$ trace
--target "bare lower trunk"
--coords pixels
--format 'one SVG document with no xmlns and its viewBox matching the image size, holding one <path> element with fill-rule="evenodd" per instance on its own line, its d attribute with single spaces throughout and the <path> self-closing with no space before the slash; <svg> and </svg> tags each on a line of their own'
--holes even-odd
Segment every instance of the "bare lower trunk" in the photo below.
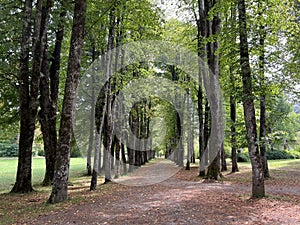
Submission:
<svg viewBox="0 0 300 225">
<path fill-rule="evenodd" d="M 86 167 L 88 176 L 92 175 L 92 163 L 91 165 L 92 150 L 94 147 L 94 141 L 95 121 L 95 111 L 96 99 L 94 83 L 95 83 L 95 78 L 93 73 L 91 78 L 92 82 L 91 85 L 90 83 L 92 91 L 91 96 L 91 102 L 90 121 L 89 138 L 89 142 L 87 152 L 87 165 Z M 93 63 L 96 59 L 96 51 L 95 46 L 93 46 L 92 51 L 92 61 Z"/>
<path fill-rule="evenodd" d="M 222 176 L 220 170 L 220 154 L 218 154 L 215 158 L 210 164 L 208 168 L 207 175 L 206 174 L 207 179 L 220 180 L 221 176 Z"/>
<path fill-rule="evenodd" d="M 230 107 L 231 125 L 231 144 L 232 146 L 231 151 L 232 167 L 232 171 L 230 172 L 234 173 L 239 171 L 237 161 L 237 153 L 236 136 L 236 129 L 235 125 L 236 121 L 236 102 L 234 97 L 232 95 L 230 98 Z"/>
<path fill-rule="evenodd" d="M 32 47 L 32 71 L 30 72 L 29 66 L 30 40 L 32 8 L 32 0 L 26 0 L 24 6 L 23 25 L 21 46 L 20 65 L 20 78 L 19 76 L 20 84 L 19 90 L 20 112 L 20 130 L 19 153 L 18 167 L 17 172 L 16 181 L 11 191 L 15 193 L 23 193 L 33 191 L 31 182 L 32 178 L 31 168 L 32 160 L 32 148 L 34 136 L 36 119 L 38 108 L 38 102 L 41 68 L 45 45 L 46 45 L 46 38 L 50 9 L 53 1 L 48 0 L 43 10 L 43 1 L 40 0 L 36 2 L 36 12 L 35 17 L 34 30 L 32 38 L 33 42 Z"/>
<path fill-rule="evenodd" d="M 260 153 L 263 170 L 264 174 L 264 178 L 270 178 L 270 174 L 269 173 L 267 157 L 266 148 L 266 129 L 267 131 L 266 122 L 266 115 L 265 96 L 261 96 L 260 101 L 260 147 Z"/>
<path fill-rule="evenodd" d="M 248 147 L 252 168 L 252 197 L 256 198 L 265 197 L 265 192 L 263 170 L 259 153 L 257 141 L 257 131 L 255 114 L 254 101 L 254 96 L 252 90 L 252 81 L 248 47 L 246 14 L 245 1 L 243 0 L 238 0 L 239 18 L 240 40 L 240 57 L 241 73 L 243 81 L 243 96 L 244 116 L 246 125 L 247 133 Z"/>
<path fill-rule="evenodd" d="M 116 153 L 115 168 L 115 179 L 119 178 L 120 176 L 120 158 L 121 144 L 119 140 L 116 140 Z"/>
<path fill-rule="evenodd" d="M 199 58 L 198 61 L 198 81 L 199 85 L 198 90 L 198 106 L 199 128 L 199 165 L 199 176 L 204 177 L 205 175 L 205 164 L 200 162 L 203 157 L 205 152 L 204 135 L 204 128 L 203 97 L 204 99 L 203 87 L 202 83 L 205 70 L 203 70 L 203 62 L 206 62 L 207 57 L 206 54 L 206 46 L 204 42 L 204 38 L 206 37 L 206 21 L 205 17 L 204 4 L 203 0 L 198 0 L 198 8 L 199 18 L 197 22 L 197 48 L 198 46 L 197 53 Z"/>
<path fill-rule="evenodd" d="M 267 133 L 266 106 L 266 96 L 265 71 L 265 43 L 266 33 L 265 26 L 261 24 L 260 29 L 260 34 L 259 43 L 260 47 L 259 64 L 260 88 L 261 86 L 260 107 L 260 125 L 259 140 L 260 146 L 259 144 L 262 167 L 263 165 L 264 178 L 268 178 L 270 177 L 266 152 L 266 137 Z M 259 2 L 259 4 L 260 10 L 266 10 L 261 7 L 261 2 Z M 261 11 L 260 11 L 258 16 L 263 16 Z"/>
<path fill-rule="evenodd" d="M 189 96 L 189 90 L 188 93 L 186 96 L 187 118 L 187 157 L 186 170 L 190 170 L 191 156 L 191 125 L 191 111 L 190 106 L 191 108 L 190 101 L 188 94 Z"/>
<path fill-rule="evenodd" d="M 69 174 L 70 152 L 72 133 L 74 111 L 76 92 L 77 92 L 78 80 L 80 72 L 80 68 L 84 31 L 85 20 L 86 10 L 86 0 L 76 0 L 75 2 L 73 23 L 71 41 L 69 57 L 67 74 L 62 111 L 58 145 L 56 159 L 54 176 L 51 196 L 48 201 L 50 203 L 56 203 L 61 202 L 67 200 L 68 194 L 68 178 Z"/>
<path fill-rule="evenodd" d="M 224 147 L 224 143 L 223 142 L 221 149 L 221 172 L 226 171 L 227 171 L 227 169 L 226 156 Z"/>
<path fill-rule="evenodd" d="M 90 188 L 91 191 L 96 189 L 97 185 L 99 169 L 99 163 L 101 159 L 100 157 L 101 147 L 101 131 L 97 131 L 96 134 L 96 142 L 94 154 L 94 161 L 92 175 L 91 183 Z"/>
</svg>

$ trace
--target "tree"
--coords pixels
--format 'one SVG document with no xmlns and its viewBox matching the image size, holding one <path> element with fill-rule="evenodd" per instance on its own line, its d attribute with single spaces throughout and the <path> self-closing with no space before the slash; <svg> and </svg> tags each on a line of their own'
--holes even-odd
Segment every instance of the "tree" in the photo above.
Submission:
<svg viewBox="0 0 300 225">
<path fill-rule="evenodd" d="M 260 118 L 259 139 L 259 146 L 264 175 L 265 179 L 270 177 L 268 166 L 266 151 L 266 144 L 267 126 L 266 121 L 267 123 L 266 116 L 266 91 L 265 85 L 266 87 L 265 80 L 265 65 L 266 61 L 265 56 L 265 45 L 266 33 L 265 24 L 260 24 L 259 29 L 259 48 L 260 46 L 259 55 L 259 75 L 261 92 L 260 97 Z M 266 9 L 262 6 L 262 2 L 259 1 L 258 6 L 260 8 L 259 15 L 260 17 L 264 16 L 262 12 Z"/>
<path fill-rule="evenodd" d="M 70 151 L 72 135 L 73 118 L 74 112 L 75 101 L 80 71 L 80 65 L 81 59 L 84 34 L 85 18 L 86 14 L 87 0 L 76 0 L 75 2 L 71 41 L 68 65 L 67 76 L 66 80 L 63 104 L 59 134 L 58 146 L 57 150 L 55 168 L 52 190 L 51 196 L 48 201 L 50 203 L 56 203 L 64 201 L 67 199 L 69 167 L 70 155 Z"/>
<path fill-rule="evenodd" d="M 206 46 L 204 42 L 204 38 L 206 37 L 207 30 L 207 24 L 206 26 L 207 21 L 205 17 L 204 4 L 203 0 L 198 0 L 198 4 L 199 18 L 197 21 L 197 53 L 200 61 L 201 60 L 206 61 L 207 58 L 206 53 Z M 203 89 L 202 85 L 203 79 L 203 74 L 201 74 L 201 69 L 199 68 L 199 77 L 198 83 L 199 81 L 198 96 L 198 107 L 199 129 L 199 158 L 201 159 L 204 157 L 205 147 L 204 131 L 203 114 L 203 94 Z M 200 160 L 199 171 L 199 176 L 205 176 L 205 165 Z M 200 67 L 201 66 L 201 62 L 199 62 L 199 67 Z"/>
<path fill-rule="evenodd" d="M 43 1 L 41 0 L 37 1 L 34 25 L 34 30 L 32 38 L 33 41 L 32 46 L 32 67 L 30 71 L 30 51 L 31 29 L 32 7 L 32 0 L 26 0 L 24 5 L 23 26 L 21 46 L 20 67 L 20 74 L 19 81 L 20 85 L 19 89 L 20 95 L 19 94 L 20 108 L 20 132 L 18 166 L 16 182 L 11 192 L 17 193 L 22 192 L 29 192 L 33 190 L 31 182 L 32 176 L 31 172 L 32 154 L 32 146 L 34 137 L 36 117 L 38 108 L 38 103 L 39 87 L 41 68 L 44 50 L 46 43 L 46 37 L 48 25 L 50 9 L 52 5 L 52 1 L 48 0 L 43 11 Z"/>
<path fill-rule="evenodd" d="M 207 21 L 207 38 L 215 37 L 215 40 L 211 41 L 207 44 L 207 56 L 209 69 L 210 69 L 212 74 L 209 76 L 210 82 L 212 82 L 219 79 L 220 72 L 219 63 L 219 55 L 218 51 L 220 44 L 218 38 L 220 33 L 221 25 L 220 12 L 217 12 L 213 17 L 212 21 Z M 221 176 L 220 167 L 220 156 L 221 146 L 218 145 L 219 149 L 214 150 L 218 152 L 214 160 L 209 165 L 207 173 L 207 177 L 210 178 L 218 179 L 219 176 Z M 206 15 L 207 20 L 209 20 L 209 11 L 218 5 L 218 1 L 205 1 Z M 220 106 L 217 101 L 213 102 L 210 99 L 210 104 L 211 110 L 214 110 L 218 111 Z M 221 126 L 217 129 L 221 129 L 222 125 L 218 124 L 212 124 L 212 126 Z"/>
<path fill-rule="evenodd" d="M 66 6 L 66 2 L 63 1 L 61 4 L 63 10 L 60 12 L 58 24 L 55 34 L 56 38 L 53 52 L 51 55 L 50 60 L 48 54 L 48 48 L 47 44 L 44 52 L 44 56 L 42 64 L 42 71 L 43 75 L 40 80 L 40 110 L 38 114 L 38 118 L 40 123 L 43 136 L 44 148 L 46 165 L 46 169 L 44 178 L 43 183 L 44 186 L 50 185 L 53 179 L 54 173 L 55 161 L 57 142 L 57 129 L 56 131 L 58 101 L 59 89 L 59 79 L 61 58 L 62 44 L 63 39 L 64 35 L 64 21 L 67 11 Z M 49 62 L 51 64 L 49 67 Z"/>
<path fill-rule="evenodd" d="M 252 198 L 260 198 L 265 196 L 265 191 L 263 171 L 257 141 L 257 131 L 255 114 L 254 101 L 254 96 L 252 90 L 252 81 L 250 64 L 249 59 L 248 41 L 247 32 L 247 27 L 246 8 L 244 0 L 238 0 L 239 23 L 240 45 L 240 58 L 241 74 L 243 81 L 243 97 L 244 115 L 247 132 L 248 148 L 249 153 L 252 167 Z"/>
</svg>

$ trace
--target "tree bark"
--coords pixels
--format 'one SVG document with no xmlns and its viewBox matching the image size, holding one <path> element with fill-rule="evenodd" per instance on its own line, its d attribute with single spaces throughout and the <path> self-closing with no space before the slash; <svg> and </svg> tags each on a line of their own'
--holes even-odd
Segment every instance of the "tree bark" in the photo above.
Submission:
<svg viewBox="0 0 300 225">
<path fill-rule="evenodd" d="M 230 103 L 230 109 L 231 129 L 231 153 L 232 167 L 231 172 L 234 173 L 239 171 L 237 161 L 237 154 L 236 125 L 236 95 L 235 91 L 236 89 L 235 85 L 236 81 L 234 75 L 234 71 L 232 66 L 230 66 L 230 82 L 231 86 Z M 231 7 L 231 14 L 230 21 L 231 19 L 231 24 L 235 24 L 236 22 L 236 4 L 232 4 Z M 232 38 L 232 43 L 236 43 L 236 36 L 235 34 Z"/>
<path fill-rule="evenodd" d="M 64 26 L 63 22 L 62 22 L 66 15 L 66 5 L 62 2 L 63 11 L 60 15 L 60 21 L 56 33 L 56 39 L 53 53 L 52 54 L 51 60 L 49 60 L 46 53 L 44 55 L 42 70 L 43 76 L 41 77 L 40 86 L 41 97 L 40 98 L 40 105 L 41 109 L 38 115 L 43 135 L 44 147 L 46 166 L 45 177 L 44 175 L 43 185 L 46 186 L 50 185 L 53 179 L 54 174 L 55 162 L 56 151 L 57 145 L 57 133 L 56 126 L 58 94 L 59 90 L 59 83 L 60 63 L 62 43 L 64 34 Z M 51 61 L 50 70 L 48 67 L 49 61 Z"/>
<path fill-rule="evenodd" d="M 30 71 L 29 66 L 30 40 L 32 8 L 32 0 L 26 0 L 23 11 L 23 19 L 22 38 L 21 42 L 20 65 L 20 71 L 19 78 L 20 84 L 19 91 L 20 113 L 20 134 L 19 145 L 18 166 L 17 173 L 16 182 L 14 186 L 11 191 L 15 193 L 20 192 L 30 192 L 33 190 L 31 182 L 32 177 L 31 170 L 31 165 L 33 134 L 31 130 L 34 131 L 35 127 L 34 125 L 30 124 L 29 117 L 29 104 L 30 100 L 29 89 L 30 84 L 29 81 L 29 75 Z"/>
<path fill-rule="evenodd" d="M 20 130 L 19 153 L 18 169 L 17 172 L 16 182 L 11 192 L 20 193 L 33 191 L 31 182 L 32 176 L 31 172 L 32 156 L 32 146 L 34 137 L 36 117 L 37 115 L 39 99 L 38 101 L 39 92 L 40 78 L 43 56 L 45 50 L 50 9 L 52 5 L 52 1 L 48 0 L 43 9 L 43 1 L 39 0 L 36 4 L 36 10 L 34 28 L 32 50 L 32 70 L 30 75 L 29 64 L 30 39 L 32 8 L 32 1 L 25 1 L 24 18 L 21 47 L 20 78 L 20 123 L 21 121 Z"/>
<path fill-rule="evenodd" d="M 201 160 L 204 155 L 205 150 L 204 137 L 203 106 L 203 98 L 204 98 L 202 82 L 203 82 L 203 75 L 202 73 L 206 71 L 202 69 L 204 61 L 205 63 L 207 58 L 206 53 L 206 46 L 204 42 L 204 38 L 206 37 L 206 22 L 204 8 L 204 4 L 203 0 L 198 0 L 198 4 L 199 18 L 197 22 L 197 48 L 198 46 L 197 52 L 199 59 L 198 65 L 199 67 L 199 76 L 198 80 L 199 84 L 198 91 L 198 106 L 199 128 L 199 176 L 203 177 L 204 175 L 205 177 L 205 167 L 204 163 L 201 163 Z"/>
<path fill-rule="evenodd" d="M 186 97 L 187 105 L 186 103 L 187 111 L 187 157 L 186 170 L 190 170 L 191 156 L 191 138 L 191 108 L 189 96 L 189 89 Z"/>
<path fill-rule="evenodd" d="M 219 78 L 220 71 L 219 66 L 219 55 L 217 54 L 220 44 L 218 40 L 215 40 L 207 44 L 208 54 L 207 52 L 208 58 L 208 64 L 210 69 L 212 73 L 210 76 L 211 76 L 211 81 L 213 81 L 213 79 L 218 80 Z M 220 156 L 221 146 L 219 146 L 217 150 L 219 152 L 216 157 L 212 162 L 209 162 L 210 164 L 208 168 L 208 177 L 211 178 L 215 178 L 215 179 L 222 176 L 220 170 L 220 160 L 219 162 Z M 213 18 L 212 22 L 208 21 L 207 23 L 209 27 L 207 37 L 210 37 L 210 35 L 219 35 L 221 30 L 221 26 L 220 13 L 218 12 Z M 206 11 L 207 21 L 208 19 L 209 11 L 218 4 L 218 1 L 214 1 L 210 3 L 208 2 L 210 1 L 204 1 L 209 3 L 206 4 Z M 213 111 L 216 107 L 220 107 L 222 106 L 215 105 L 213 105 L 218 103 L 216 102 L 210 104 Z M 220 124 L 216 124 L 214 125 L 218 125 Z M 212 151 L 212 149 L 209 150 Z"/>
<path fill-rule="evenodd" d="M 241 73 L 243 81 L 243 96 L 244 116 L 246 125 L 247 133 L 248 147 L 252 168 L 252 198 L 260 198 L 265 196 L 265 190 L 264 183 L 263 170 L 259 153 L 258 149 L 257 138 L 257 131 L 255 114 L 254 101 L 254 96 L 252 90 L 252 81 L 250 65 L 249 59 L 249 55 L 247 33 L 246 9 L 245 4 L 245 0 L 238 0 L 239 22 L 240 44 L 240 57 Z"/>
<path fill-rule="evenodd" d="M 237 161 L 237 152 L 236 135 L 236 101 L 234 96 L 232 94 L 230 97 L 230 109 L 231 127 L 231 143 L 232 147 L 231 150 L 232 168 L 231 172 L 234 173 L 239 171 Z"/>
<path fill-rule="evenodd" d="M 75 101 L 78 83 L 78 80 L 80 72 L 80 68 L 84 34 L 84 29 L 86 13 L 86 8 L 87 4 L 86 0 L 76 0 L 75 2 L 73 23 L 70 49 L 66 82 L 63 102 L 63 106 L 62 110 L 58 144 L 55 167 L 55 170 L 51 195 L 48 201 L 50 203 L 56 203 L 61 202 L 67 200 L 68 192 L 68 177 L 69 173 L 70 151 L 72 135 L 73 120 L 74 112 Z"/>
<path fill-rule="evenodd" d="M 267 156 L 266 149 L 267 142 L 266 141 L 267 130 L 266 111 L 266 94 L 265 88 L 266 90 L 265 77 L 265 44 L 266 32 L 265 27 L 264 25 L 260 25 L 259 30 L 259 36 L 260 34 L 259 43 L 260 48 L 259 63 L 259 76 L 261 93 L 260 96 L 260 121 L 259 144 L 261 160 L 263 168 L 264 176 L 265 179 L 270 177 L 268 166 Z M 258 5 L 261 11 L 264 9 L 261 9 L 261 3 L 260 1 Z M 259 16 L 263 16 L 260 10 L 259 15 Z"/>
<path fill-rule="evenodd" d="M 94 86 L 95 80 L 94 74 L 91 75 L 92 82 L 90 86 L 92 90 L 91 91 L 91 102 L 90 121 L 89 137 L 89 141 L 87 153 L 87 166 L 86 164 L 87 174 L 88 176 L 92 175 L 92 163 L 91 165 L 92 157 L 92 149 L 94 148 L 94 144 L 95 134 L 94 136 L 95 128 L 95 109 L 96 103 L 95 105 L 96 99 L 95 90 Z M 93 63 L 96 59 L 96 50 L 95 45 L 93 42 L 92 53 L 92 61 Z"/>
<path fill-rule="evenodd" d="M 221 149 L 221 172 L 227 171 L 227 169 L 226 156 L 224 147 L 224 143 L 223 142 Z"/>
<path fill-rule="evenodd" d="M 105 93 L 107 96 L 107 102 L 106 107 L 107 115 L 107 119 L 105 120 L 106 124 L 105 123 L 106 131 L 105 129 L 106 135 L 106 146 L 105 151 L 106 151 L 104 155 L 106 156 L 104 159 L 105 179 L 105 183 L 107 183 L 111 181 L 112 180 L 111 175 L 111 163 L 112 159 L 111 159 L 113 151 L 112 149 L 113 135 L 113 127 L 112 102 L 113 100 L 111 95 L 112 89 L 111 78 L 110 80 L 112 73 L 112 67 L 113 53 L 112 51 L 114 47 L 115 31 L 115 7 L 113 6 L 110 12 L 109 17 L 109 23 L 108 45 L 108 50 L 106 62 L 106 80 L 108 81 L 108 85 L 106 87 Z"/>
<path fill-rule="evenodd" d="M 264 176 L 265 179 L 270 177 L 268 166 L 267 156 L 266 149 L 266 132 L 267 128 L 266 123 L 266 99 L 265 95 L 261 95 L 260 98 L 260 133 L 259 140 L 260 146 L 259 144 L 260 150 L 260 154 L 263 168 Z"/>
</svg>

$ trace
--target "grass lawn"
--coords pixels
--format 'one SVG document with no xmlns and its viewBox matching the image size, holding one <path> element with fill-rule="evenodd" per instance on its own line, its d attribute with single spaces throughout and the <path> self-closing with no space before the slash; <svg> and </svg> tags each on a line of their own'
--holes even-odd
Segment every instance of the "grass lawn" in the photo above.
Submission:
<svg viewBox="0 0 300 225">
<path fill-rule="evenodd" d="M 15 181 L 16 174 L 17 170 L 17 158 L 0 158 L 0 193 L 6 192 L 10 191 Z M 33 186 L 38 186 L 42 181 L 44 176 L 45 170 L 45 159 L 42 157 L 36 157 L 38 158 L 33 158 L 32 165 L 32 180 Z M 77 177 L 84 174 L 85 172 L 86 164 L 86 160 L 82 158 L 71 158 L 70 167 L 70 179 Z"/>
<path fill-rule="evenodd" d="M 299 168 L 300 163 L 300 159 L 288 159 L 284 160 L 268 160 L 268 163 L 269 169 L 279 169 L 283 167 L 287 167 L 291 168 L 294 167 Z M 244 162 L 243 163 L 239 163 L 238 162 L 239 166 L 251 167 L 251 166 L 250 162 Z"/>
</svg>

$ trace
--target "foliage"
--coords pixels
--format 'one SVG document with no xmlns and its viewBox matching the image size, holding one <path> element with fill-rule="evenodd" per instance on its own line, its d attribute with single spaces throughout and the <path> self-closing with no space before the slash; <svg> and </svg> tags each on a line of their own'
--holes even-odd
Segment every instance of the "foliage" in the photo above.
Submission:
<svg viewBox="0 0 300 225">
<path fill-rule="evenodd" d="M 299 151 L 295 150 L 292 150 L 287 152 L 292 155 L 294 159 L 300 159 L 300 151 L 298 150 Z"/>
<path fill-rule="evenodd" d="M 238 152 L 237 157 L 237 162 L 249 162 L 250 160 L 248 152 Z"/>
<path fill-rule="evenodd" d="M 271 151 L 267 151 L 267 159 L 269 160 L 286 159 L 291 159 L 298 158 L 298 157 L 300 154 L 297 154 L 299 153 L 295 151 L 293 155 L 293 152 L 281 150 L 269 150 Z"/>
<path fill-rule="evenodd" d="M 21 12 L 20 4 L 16 1 L 0 1 L 0 16 L 1 20 L 0 25 L 0 90 L 0 131 L 4 130 L 7 131 L 3 134 L 6 136 L 10 134 L 13 136 L 17 133 L 18 111 L 18 107 L 19 103 L 18 98 L 18 66 L 19 62 L 20 42 L 21 33 L 22 29 Z M 0 132 L 0 139 L 3 138 L 2 134 L 4 133 Z"/>
<path fill-rule="evenodd" d="M 297 134 L 300 130 L 300 115 L 293 112 L 292 104 L 288 102 L 286 96 L 282 96 L 271 101 L 269 101 L 268 120 L 268 125 L 272 131 L 269 135 L 269 138 L 273 143 L 278 148 L 284 144 L 286 141 L 289 145 L 295 142 L 297 138 Z"/>
<path fill-rule="evenodd" d="M 0 145 L 0 157 L 17 157 L 18 155 L 18 151 L 19 149 L 17 144 L 16 143 L 6 142 L 1 142 Z"/>
</svg>

